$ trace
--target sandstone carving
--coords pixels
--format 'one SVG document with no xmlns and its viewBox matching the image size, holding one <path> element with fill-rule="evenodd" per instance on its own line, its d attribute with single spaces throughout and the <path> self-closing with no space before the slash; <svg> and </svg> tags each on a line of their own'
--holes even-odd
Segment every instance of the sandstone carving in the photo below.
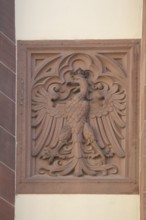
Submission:
<svg viewBox="0 0 146 220">
<path fill-rule="evenodd" d="M 126 80 L 127 76 L 121 65 L 111 58 L 99 53 L 66 53 L 60 54 L 55 54 L 46 59 L 36 69 L 32 77 L 32 140 L 32 157 L 37 159 L 42 162 L 38 170 L 38 174 L 47 174 L 50 176 L 63 176 L 72 175 L 78 177 L 89 175 L 91 176 L 115 174 L 118 174 L 119 168 L 116 163 L 111 161 L 114 158 L 121 158 L 122 161 L 126 156 L 125 149 L 126 107 Z"/>
</svg>

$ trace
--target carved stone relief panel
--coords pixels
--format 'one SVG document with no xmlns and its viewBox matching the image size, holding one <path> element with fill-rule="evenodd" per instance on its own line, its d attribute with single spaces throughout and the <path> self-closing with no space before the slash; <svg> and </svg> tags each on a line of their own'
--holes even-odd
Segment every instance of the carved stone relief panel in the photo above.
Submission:
<svg viewBox="0 0 146 220">
<path fill-rule="evenodd" d="M 130 40 L 116 41 L 111 41 L 22 41 L 18 42 L 18 126 L 17 139 L 18 143 L 17 166 L 17 192 L 34 193 L 134 193 L 138 192 L 137 178 L 138 164 L 138 143 L 137 139 L 138 125 L 138 64 L 139 42 L 135 40 Z"/>
</svg>

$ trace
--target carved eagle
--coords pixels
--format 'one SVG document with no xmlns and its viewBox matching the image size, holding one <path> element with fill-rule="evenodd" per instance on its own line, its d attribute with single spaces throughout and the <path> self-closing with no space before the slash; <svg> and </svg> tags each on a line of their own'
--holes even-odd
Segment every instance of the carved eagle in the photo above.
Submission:
<svg viewBox="0 0 146 220">
<path fill-rule="evenodd" d="M 48 165 L 41 169 L 43 170 L 47 170 L 50 175 L 68 175 L 72 174 L 78 177 L 84 175 L 97 175 L 99 171 L 106 174 L 108 170 L 113 169 L 113 173 L 118 170 L 115 165 L 107 163 L 108 158 L 112 158 L 116 156 L 121 158 L 126 156 L 123 146 L 125 127 L 126 103 L 126 92 L 116 74 L 107 72 L 101 74 L 95 77 L 93 73 L 93 68 L 87 68 L 86 65 L 82 65 L 78 58 L 79 56 L 81 61 L 81 55 L 75 55 L 74 59 L 70 56 L 69 58 L 78 62 L 76 66 L 69 69 L 67 65 L 59 70 L 65 72 L 64 77 L 48 75 L 41 80 L 36 81 L 32 90 L 32 133 L 33 137 L 32 156 L 35 157 L 39 156 L 40 159 L 48 161 Z M 82 59 L 86 61 L 87 55 L 82 55 Z"/>
</svg>

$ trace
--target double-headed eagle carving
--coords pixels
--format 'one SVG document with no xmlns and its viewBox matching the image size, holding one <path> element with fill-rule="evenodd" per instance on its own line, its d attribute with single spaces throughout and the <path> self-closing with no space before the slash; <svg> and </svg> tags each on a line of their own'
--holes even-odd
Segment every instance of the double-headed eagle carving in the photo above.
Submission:
<svg viewBox="0 0 146 220">
<path fill-rule="evenodd" d="M 85 175 L 95 176 L 100 174 L 105 175 L 110 172 L 114 174 L 118 172 L 118 167 L 110 161 L 115 157 L 121 158 L 125 157 L 125 148 L 124 144 L 125 134 L 126 103 L 125 74 L 120 65 L 110 58 L 100 54 L 73 53 L 69 53 L 64 55 L 56 54 L 45 60 L 36 70 L 33 76 L 32 95 L 32 135 L 33 141 L 32 152 L 32 156 L 44 161 L 39 170 L 40 173 L 46 173 L 53 176 L 58 175 L 66 176 L 67 175 L 73 175 L 79 177 Z"/>
</svg>

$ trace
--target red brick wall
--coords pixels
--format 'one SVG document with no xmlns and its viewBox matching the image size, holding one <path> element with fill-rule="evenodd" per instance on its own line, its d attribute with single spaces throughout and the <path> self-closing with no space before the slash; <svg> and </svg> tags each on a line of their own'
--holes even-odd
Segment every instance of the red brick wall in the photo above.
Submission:
<svg viewBox="0 0 146 220">
<path fill-rule="evenodd" d="M 14 22 L 15 24 L 14 11 L 14 0 L 0 0 L 0 220 L 14 220 L 14 207 L 15 185 L 14 183 L 15 179 L 15 64 L 16 60 L 15 53 L 15 27 Z"/>
</svg>

